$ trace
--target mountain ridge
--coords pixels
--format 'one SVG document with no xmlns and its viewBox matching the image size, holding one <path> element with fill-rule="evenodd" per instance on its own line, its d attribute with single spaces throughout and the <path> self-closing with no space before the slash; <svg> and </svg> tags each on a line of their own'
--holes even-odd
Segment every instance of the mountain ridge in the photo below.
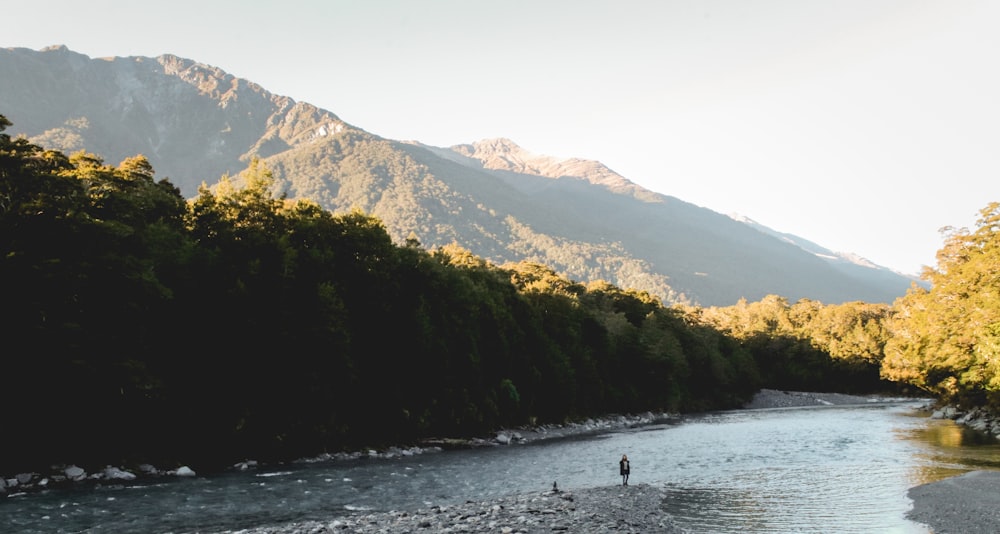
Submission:
<svg viewBox="0 0 1000 534">
<path fill-rule="evenodd" d="M 763 232 L 780 238 L 820 257 L 834 261 L 842 261 L 856 264 L 860 266 L 874 268 L 885 268 L 906 276 L 906 274 L 886 267 L 880 266 L 868 259 L 854 253 L 833 251 L 814 242 L 793 234 L 779 231 L 762 224 L 749 217 L 738 214 L 729 214 L 730 217 Z"/>
<path fill-rule="evenodd" d="M 309 198 L 336 213 L 358 208 L 381 218 L 395 241 L 400 242 L 414 235 L 428 249 L 454 242 L 495 263 L 537 260 L 578 281 L 606 280 L 623 287 L 649 291 L 666 301 L 726 306 L 741 298 L 755 300 L 774 293 L 794 301 L 804 297 L 829 303 L 856 300 L 889 302 L 905 293 L 913 279 L 876 269 L 878 276 L 837 266 L 781 236 L 766 232 L 713 211 L 643 188 L 596 161 L 538 155 L 501 136 L 446 148 L 386 139 L 345 122 L 332 112 L 279 95 L 215 67 L 173 56 L 92 59 L 61 46 L 44 50 L 0 49 L 0 109 L 15 125 L 9 130 L 44 146 L 71 152 L 82 148 L 114 162 L 140 153 L 148 156 L 158 175 L 170 179 L 188 198 L 223 175 L 239 175 L 253 157 L 261 158 L 274 173 L 277 191 L 293 198 Z"/>
</svg>

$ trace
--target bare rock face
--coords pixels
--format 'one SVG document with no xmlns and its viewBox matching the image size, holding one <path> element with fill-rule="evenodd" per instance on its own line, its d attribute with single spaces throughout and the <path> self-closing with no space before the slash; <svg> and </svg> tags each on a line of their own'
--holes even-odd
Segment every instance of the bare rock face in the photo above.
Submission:
<svg viewBox="0 0 1000 534">
<path fill-rule="evenodd" d="M 253 156 L 264 158 L 348 127 L 334 114 L 284 96 L 274 95 L 254 83 L 233 76 L 218 68 L 168 54 L 157 57 L 121 57 L 93 59 L 60 46 L 37 51 L 25 49 L 0 49 L 0 111 L 14 123 L 10 133 L 25 133 L 33 143 L 70 153 L 86 148 L 112 164 L 138 154 L 146 155 L 160 178 L 168 178 L 187 196 L 193 196 L 202 182 L 213 183 L 225 174 L 238 174 Z"/>
<path fill-rule="evenodd" d="M 560 158 L 532 153 L 506 138 L 497 138 L 450 147 L 454 152 L 481 162 L 484 169 L 507 171 L 550 178 L 559 178 L 566 177 L 583 179 L 589 183 L 602 186 L 613 192 L 630 194 L 648 200 L 664 202 L 665 198 L 634 183 L 597 161 L 574 158 Z"/>
</svg>

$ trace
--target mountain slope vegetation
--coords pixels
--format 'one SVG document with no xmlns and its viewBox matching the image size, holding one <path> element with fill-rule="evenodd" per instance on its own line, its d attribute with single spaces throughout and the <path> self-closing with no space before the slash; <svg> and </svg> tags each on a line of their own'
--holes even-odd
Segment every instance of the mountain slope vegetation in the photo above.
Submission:
<svg viewBox="0 0 1000 534">
<path fill-rule="evenodd" d="M 585 282 L 600 280 L 651 293 L 665 302 L 723 306 L 776 293 L 794 301 L 804 298 L 836 303 L 858 300 L 887 303 L 904 294 L 914 280 L 876 266 L 845 270 L 798 246 L 701 207 L 644 189 L 596 162 L 534 156 L 502 138 L 444 149 L 385 139 L 342 121 L 334 113 L 275 94 L 214 67 L 173 56 L 92 59 L 59 46 L 39 51 L 20 48 L 0 49 L 0 108 L 32 142 L 68 153 L 84 150 L 117 162 L 140 153 L 188 199 L 196 197 L 200 185 L 214 186 L 222 176 L 238 177 L 255 157 L 264 161 L 274 174 L 275 193 L 308 200 L 341 215 L 356 209 L 380 218 L 395 244 L 414 238 L 429 249 L 455 243 L 496 264 L 534 260 L 547 265 L 568 278 Z"/>
</svg>

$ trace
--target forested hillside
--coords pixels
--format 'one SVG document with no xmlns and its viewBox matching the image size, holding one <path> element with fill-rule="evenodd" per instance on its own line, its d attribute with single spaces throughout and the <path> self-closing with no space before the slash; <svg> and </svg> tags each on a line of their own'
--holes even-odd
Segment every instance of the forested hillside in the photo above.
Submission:
<svg viewBox="0 0 1000 534">
<path fill-rule="evenodd" d="M 118 460 L 215 464 L 248 458 L 285 459 L 326 451 L 415 441 L 432 436 L 473 436 L 504 426 L 558 422 L 611 413 L 648 411 L 694 411 L 738 406 L 762 386 L 860 391 L 880 387 L 877 361 L 853 357 L 845 367 L 815 348 L 786 354 L 763 340 L 755 347 L 699 318 L 698 309 L 668 308 L 650 294 L 599 281 L 582 284 L 560 276 L 545 265 L 528 262 L 495 265 L 455 245 L 426 250 L 415 239 L 396 246 L 379 220 L 359 211 L 337 216 L 312 202 L 272 196 L 271 171 L 254 159 L 239 186 L 226 179 L 188 201 L 140 155 L 111 166 L 87 152 L 67 156 L 0 133 L 0 272 L 5 348 L 0 363 L 5 395 L 18 402 L 18 410 L 3 410 L 0 425 L 14 434 L 0 460 L 0 472 L 64 462 L 107 464 Z M 11 123 L 0 115 L 0 131 Z"/>
<path fill-rule="evenodd" d="M 473 435 L 499 426 L 646 409 L 687 410 L 733 406 L 755 389 L 752 359 L 732 341 L 707 328 L 692 328 L 648 295 L 601 284 L 585 286 L 560 278 L 544 266 L 527 263 L 500 269 L 456 247 L 427 252 L 416 243 L 394 246 L 380 221 L 359 212 L 336 216 L 312 203 L 271 197 L 269 171 L 254 162 L 245 189 L 223 185 L 188 202 L 140 156 L 111 167 L 89 154 L 64 155 L 4 136 L 0 141 L 0 226 L 6 347 L 0 371 L 8 396 L 24 401 L 22 409 L 3 411 L 3 428 L 17 429 L 18 436 L 2 459 L 4 469 L 34 463 L 154 456 L 219 461 L 242 457 L 285 458 L 326 450 L 408 441 L 434 435 Z"/>
</svg>

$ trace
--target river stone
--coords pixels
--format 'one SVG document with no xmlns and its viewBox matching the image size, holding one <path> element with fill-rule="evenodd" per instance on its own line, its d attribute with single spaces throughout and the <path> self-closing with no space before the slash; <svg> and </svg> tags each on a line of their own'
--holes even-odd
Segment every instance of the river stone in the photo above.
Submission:
<svg viewBox="0 0 1000 534">
<path fill-rule="evenodd" d="M 116 467 L 111 466 L 107 466 L 104 471 L 104 477 L 110 480 L 132 480 L 136 479 L 136 475 L 130 472 L 122 470 Z"/>
<path fill-rule="evenodd" d="M 83 480 L 86 476 L 85 470 L 75 465 L 70 466 L 65 468 L 64 471 L 65 476 L 69 479 L 75 481 Z"/>
<path fill-rule="evenodd" d="M 186 466 L 182 466 L 175 471 L 175 475 L 181 477 L 191 477 L 197 474 L 190 468 Z"/>
</svg>

